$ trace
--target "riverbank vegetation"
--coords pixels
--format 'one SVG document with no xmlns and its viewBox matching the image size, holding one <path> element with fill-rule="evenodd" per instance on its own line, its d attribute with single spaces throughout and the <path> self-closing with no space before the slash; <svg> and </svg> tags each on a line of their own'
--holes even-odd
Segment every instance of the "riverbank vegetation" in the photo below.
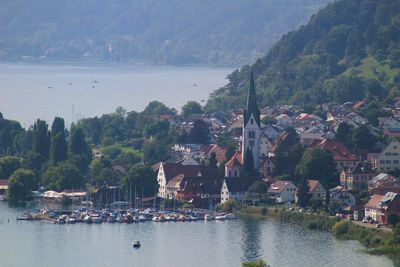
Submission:
<svg viewBox="0 0 400 267">
<path fill-rule="evenodd" d="M 343 240 L 356 240 L 358 241 L 367 248 L 366 252 L 378 255 L 387 255 L 396 261 L 400 261 L 400 224 L 396 225 L 391 232 L 373 228 L 368 228 L 355 224 L 350 221 L 342 220 L 335 217 L 330 217 L 325 215 L 307 214 L 304 213 L 279 210 L 278 215 L 279 220 L 300 225 L 310 230 L 318 230 L 329 231 L 337 238 Z"/>
</svg>

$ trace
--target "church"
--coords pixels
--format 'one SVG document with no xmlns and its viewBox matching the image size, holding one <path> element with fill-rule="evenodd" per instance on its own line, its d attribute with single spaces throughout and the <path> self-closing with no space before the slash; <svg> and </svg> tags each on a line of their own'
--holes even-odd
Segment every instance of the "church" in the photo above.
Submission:
<svg viewBox="0 0 400 267">
<path fill-rule="evenodd" d="M 243 112 L 243 122 L 242 139 L 240 151 L 236 152 L 232 157 L 225 165 L 225 177 L 240 177 L 244 175 L 246 163 L 248 168 L 251 168 L 256 171 L 259 172 L 262 166 L 259 166 L 265 163 L 264 157 L 265 155 L 261 153 L 262 147 L 260 141 L 262 138 L 262 125 L 260 115 L 260 111 L 258 107 L 257 102 L 253 73 L 251 70 L 250 79 L 250 84 L 247 99 L 246 107 Z"/>
</svg>

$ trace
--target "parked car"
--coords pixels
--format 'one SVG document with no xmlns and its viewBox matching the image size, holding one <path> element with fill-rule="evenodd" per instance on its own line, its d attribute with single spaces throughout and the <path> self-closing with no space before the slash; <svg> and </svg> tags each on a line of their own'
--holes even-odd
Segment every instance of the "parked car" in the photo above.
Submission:
<svg viewBox="0 0 400 267">
<path fill-rule="evenodd" d="M 375 228 L 381 228 L 382 226 L 382 224 L 378 223 L 375 225 Z"/>
<path fill-rule="evenodd" d="M 362 221 L 362 223 L 369 223 L 368 219 L 366 218 L 365 217 Z"/>
</svg>

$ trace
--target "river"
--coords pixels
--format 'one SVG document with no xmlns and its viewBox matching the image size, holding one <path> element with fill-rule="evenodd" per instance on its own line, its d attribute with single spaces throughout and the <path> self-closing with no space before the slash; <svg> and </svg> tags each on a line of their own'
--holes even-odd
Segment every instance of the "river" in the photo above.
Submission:
<svg viewBox="0 0 400 267">
<path fill-rule="evenodd" d="M 22 126 L 29 127 L 37 118 L 46 119 L 50 124 L 55 116 L 62 116 L 68 124 L 83 117 L 100 116 L 105 113 L 114 112 L 117 107 L 121 106 L 128 110 L 142 111 L 150 101 L 157 100 L 180 111 L 181 106 L 189 100 L 194 100 L 204 104 L 211 92 L 227 83 L 226 76 L 232 72 L 232 68 L 153 66 L 119 64 L 59 63 L 47 64 L 0 63 L 0 110 L 6 118 L 13 119 L 21 122 Z"/>
<path fill-rule="evenodd" d="M 253 260 L 261 257 L 272 266 L 286 267 L 301 266 L 344 266 L 382 267 L 394 265 L 387 257 L 369 255 L 362 252 L 363 248 L 357 241 L 338 241 L 330 233 L 307 230 L 299 226 L 271 220 L 242 220 L 223 221 L 171 222 L 159 223 L 149 222 L 137 224 L 111 224 L 89 225 L 85 224 L 65 225 L 51 225 L 38 222 L 17 222 L 15 218 L 25 212 L 26 208 L 10 208 L 7 203 L 0 202 L 0 267 L 70 267 L 74 266 L 95 267 L 124 267 L 128 266 L 171 267 L 206 267 L 240 266 L 242 261 Z M 142 244 L 141 249 L 133 249 L 131 245 L 133 240 L 140 240 Z"/>
</svg>

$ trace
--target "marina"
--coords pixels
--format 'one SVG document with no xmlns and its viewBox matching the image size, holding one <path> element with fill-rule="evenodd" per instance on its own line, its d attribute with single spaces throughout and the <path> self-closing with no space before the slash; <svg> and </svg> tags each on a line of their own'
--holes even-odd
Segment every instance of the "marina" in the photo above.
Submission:
<svg viewBox="0 0 400 267">
<path fill-rule="evenodd" d="M 245 219 L 208 221 L 203 218 L 196 221 L 174 222 L 158 222 L 148 221 L 141 223 L 101 223 L 49 224 L 44 221 L 16 221 L 16 217 L 31 212 L 32 207 L 9 206 L 9 203 L 0 202 L 0 249 L 2 253 L 0 260 L 0 266 L 15 267 L 30 267 L 53 266 L 63 267 L 78 266 L 92 267 L 147 266 L 170 266 L 179 267 L 190 266 L 195 267 L 240 266 L 241 262 L 263 258 L 269 265 L 286 267 L 293 266 L 393 266 L 392 261 L 386 257 L 375 256 L 364 253 L 360 242 L 336 240 L 330 233 L 307 230 L 299 226 L 272 220 L 259 220 Z M 136 240 L 141 242 L 140 249 L 134 249 L 132 243 Z M 293 252 L 289 257 L 287 251 Z"/>
<path fill-rule="evenodd" d="M 214 220 L 229 220 L 236 219 L 235 215 L 230 213 L 218 213 L 213 211 L 201 210 L 158 210 L 149 208 L 147 209 L 133 209 L 119 210 L 103 209 L 99 210 L 84 208 L 79 208 L 73 211 L 69 210 L 52 210 L 42 209 L 24 213 L 23 215 L 16 218 L 17 221 L 40 221 L 44 223 L 57 224 L 67 224 L 84 223 L 89 224 L 112 223 L 127 223 L 162 222 L 189 222 L 201 220 L 209 221 Z"/>
</svg>

